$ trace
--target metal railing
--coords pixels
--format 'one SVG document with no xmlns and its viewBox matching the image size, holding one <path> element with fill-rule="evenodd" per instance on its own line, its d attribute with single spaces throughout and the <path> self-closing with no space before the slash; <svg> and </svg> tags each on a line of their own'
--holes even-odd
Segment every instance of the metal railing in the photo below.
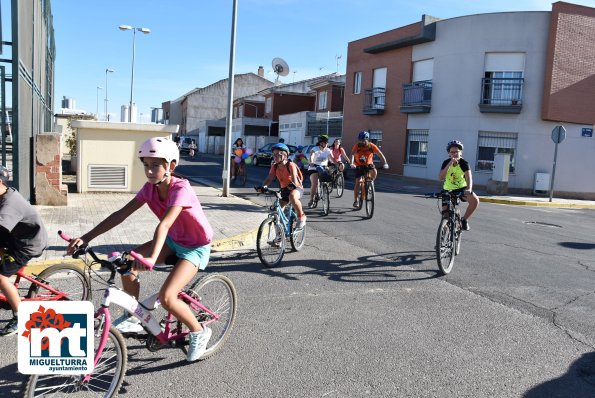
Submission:
<svg viewBox="0 0 595 398">
<path fill-rule="evenodd" d="M 385 107 L 385 99 L 386 89 L 382 87 L 373 87 L 375 88 L 366 89 L 364 90 L 365 94 L 364 98 L 363 113 L 366 114 L 383 114 Z"/>
<path fill-rule="evenodd" d="M 403 84 L 403 91 L 402 106 L 420 106 L 418 105 L 431 106 L 432 90 L 432 80 L 426 80 L 424 81 L 419 81 L 407 84 Z"/>
<path fill-rule="evenodd" d="M 501 106 L 522 106 L 522 94 L 524 82 L 524 78 L 482 78 L 482 88 L 480 104 L 484 105 Z"/>
</svg>

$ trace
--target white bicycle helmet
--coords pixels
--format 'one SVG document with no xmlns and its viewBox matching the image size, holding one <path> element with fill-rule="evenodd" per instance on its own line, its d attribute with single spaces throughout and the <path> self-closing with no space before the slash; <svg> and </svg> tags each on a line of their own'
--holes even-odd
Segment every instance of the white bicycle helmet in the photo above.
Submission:
<svg viewBox="0 0 595 398">
<path fill-rule="evenodd" d="M 174 159 L 177 165 L 179 162 L 179 151 L 176 143 L 168 138 L 162 137 L 152 137 L 145 141 L 141 146 L 138 153 L 138 157 L 141 159 L 145 157 L 156 158 L 164 158 L 169 165 Z"/>
</svg>

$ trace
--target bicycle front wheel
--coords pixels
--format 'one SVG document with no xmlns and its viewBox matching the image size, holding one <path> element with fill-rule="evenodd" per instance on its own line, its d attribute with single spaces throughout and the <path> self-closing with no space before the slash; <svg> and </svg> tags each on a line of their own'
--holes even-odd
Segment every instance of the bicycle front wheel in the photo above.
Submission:
<svg viewBox="0 0 595 398">
<path fill-rule="evenodd" d="M 306 234 L 306 225 L 302 228 L 296 230 L 297 219 L 294 217 L 291 228 L 290 241 L 291 246 L 294 251 L 298 251 L 304 246 Z"/>
<path fill-rule="evenodd" d="M 256 243 L 258 256 L 264 266 L 273 267 L 279 264 L 284 256 L 286 241 L 285 233 L 280 225 L 274 217 L 269 217 L 262 222 L 258 230 Z"/>
<path fill-rule="evenodd" d="M 375 190 L 373 181 L 366 181 L 364 186 L 365 186 L 366 195 L 365 196 L 365 205 L 367 218 L 369 219 L 373 218 L 374 210 Z"/>
<path fill-rule="evenodd" d="M 327 183 L 322 183 L 320 189 L 321 187 L 321 192 L 320 192 L 322 203 L 322 211 L 325 216 L 329 215 L 330 207 L 330 199 L 329 184 Z"/>
<path fill-rule="evenodd" d="M 102 318 L 95 318 L 95 342 L 96 356 L 102 334 L 107 332 L 107 339 L 98 361 L 88 381 L 85 380 L 86 375 L 63 375 L 59 374 L 43 375 L 31 375 L 26 382 L 24 396 L 28 398 L 39 397 L 60 397 L 65 396 L 88 397 L 101 397 L 108 398 L 116 396 L 122 385 L 127 365 L 127 350 L 125 341 L 120 332 L 113 327 L 106 331 Z"/>
<path fill-rule="evenodd" d="M 58 264 L 49 267 L 42 271 L 37 277 L 37 281 L 48 285 L 59 293 L 55 293 L 37 284 L 32 284 L 29 290 L 28 297 L 32 299 L 44 301 L 55 300 L 85 301 L 90 299 L 91 294 L 89 277 L 83 271 L 74 265 L 68 264 Z"/>
<path fill-rule="evenodd" d="M 437 233 L 436 244 L 436 251 L 437 261 L 439 268 L 444 275 L 448 274 L 451 271 L 454 264 L 455 250 L 454 243 L 452 239 L 452 230 L 453 226 L 450 219 L 442 219 Z"/>
<path fill-rule="evenodd" d="M 191 297 L 198 301 L 204 306 L 217 315 L 215 316 L 197 306 L 187 303 L 201 325 L 208 327 L 212 330 L 212 335 L 210 339 L 205 352 L 200 358 L 202 360 L 214 355 L 224 344 L 228 338 L 234 325 L 237 309 L 237 293 L 235 287 L 229 278 L 220 274 L 211 274 L 202 277 L 192 284 L 187 292 Z"/>
<path fill-rule="evenodd" d="M 339 172 L 338 176 L 337 174 L 336 185 L 336 197 L 338 198 L 342 197 L 342 196 L 344 192 L 344 187 L 345 183 L 344 176 L 342 172 Z"/>
</svg>

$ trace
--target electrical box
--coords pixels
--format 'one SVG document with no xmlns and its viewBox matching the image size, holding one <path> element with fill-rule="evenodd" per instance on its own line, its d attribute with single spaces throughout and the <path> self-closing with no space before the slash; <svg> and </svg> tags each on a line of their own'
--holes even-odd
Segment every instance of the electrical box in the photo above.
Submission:
<svg viewBox="0 0 595 398">
<path fill-rule="evenodd" d="M 509 176 L 510 158 L 510 154 L 496 153 L 494 159 L 494 164 L 493 162 L 494 167 L 492 173 L 492 180 L 497 181 L 504 182 L 508 182 Z"/>
<path fill-rule="evenodd" d="M 534 190 L 534 194 L 539 195 L 541 195 L 548 194 L 550 189 L 550 182 L 551 178 L 549 173 L 535 173 Z"/>
</svg>

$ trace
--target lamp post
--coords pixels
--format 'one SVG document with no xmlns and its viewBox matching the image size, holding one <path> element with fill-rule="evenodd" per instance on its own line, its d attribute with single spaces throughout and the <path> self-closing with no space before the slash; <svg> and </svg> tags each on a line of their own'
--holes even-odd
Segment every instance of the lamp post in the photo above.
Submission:
<svg viewBox="0 0 595 398">
<path fill-rule="evenodd" d="M 101 90 L 104 88 L 100 86 L 97 86 L 96 89 L 97 90 L 96 93 L 97 93 L 96 98 L 96 117 L 98 121 L 99 119 L 98 114 L 99 96 L 99 90 Z"/>
<path fill-rule="evenodd" d="M 105 92 L 105 120 L 108 121 L 109 121 L 108 107 L 108 88 L 107 81 L 108 73 L 113 73 L 114 71 L 113 69 L 107 68 L 106 69 L 105 73 L 106 73 Z"/>
<path fill-rule="evenodd" d="M 133 34 L 132 55 L 132 62 L 131 85 L 130 95 L 129 114 L 128 122 L 132 122 L 132 115 L 133 97 L 134 75 L 135 50 L 135 38 L 137 30 L 145 34 L 149 34 L 151 31 L 147 28 L 140 28 L 127 25 L 119 25 L 119 29 L 123 31 L 132 30 Z"/>
</svg>

